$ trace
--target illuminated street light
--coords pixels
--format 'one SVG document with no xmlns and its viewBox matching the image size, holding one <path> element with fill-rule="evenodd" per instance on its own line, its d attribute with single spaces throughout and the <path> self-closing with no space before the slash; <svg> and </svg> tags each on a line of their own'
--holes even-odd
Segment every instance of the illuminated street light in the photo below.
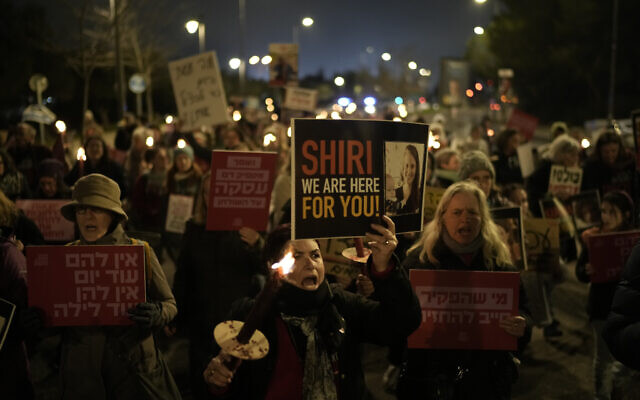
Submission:
<svg viewBox="0 0 640 400">
<path fill-rule="evenodd" d="M 340 87 L 344 85 L 345 83 L 345 81 L 343 77 L 339 76 L 336 76 L 334 80 L 335 85 Z"/>
<path fill-rule="evenodd" d="M 185 27 L 187 31 L 189 34 L 193 34 L 196 33 L 199 27 L 199 22 L 195 20 L 189 20 L 185 25 Z"/>
<path fill-rule="evenodd" d="M 240 66 L 242 62 L 239 58 L 231 58 L 228 63 L 230 68 L 234 70 L 238 69 Z"/>
<path fill-rule="evenodd" d="M 431 75 L 431 70 L 423 68 L 422 67 L 419 71 L 419 74 L 422 76 L 427 76 L 427 77 Z"/>
<path fill-rule="evenodd" d="M 313 19 L 309 17 L 306 17 L 302 19 L 302 25 L 306 27 L 309 27 L 313 25 L 314 21 Z"/>
<path fill-rule="evenodd" d="M 384 53 L 383 52 L 381 56 L 382 60 L 386 61 L 390 61 L 391 59 L 391 55 L 387 52 Z"/>
<path fill-rule="evenodd" d="M 475 2 L 475 3 L 479 4 L 483 4 L 487 1 L 485 0 L 474 0 Z"/>
<path fill-rule="evenodd" d="M 484 34 L 484 28 L 479 26 L 475 26 L 477 27 L 474 27 L 474 32 L 476 35 L 480 35 Z"/>
<path fill-rule="evenodd" d="M 165 118 L 165 124 L 170 124 L 174 122 L 174 117 L 171 115 L 167 115 Z"/>
<path fill-rule="evenodd" d="M 262 57 L 261 62 L 263 65 L 267 65 L 271 63 L 272 61 L 272 57 L 270 55 L 266 55 Z"/>
<path fill-rule="evenodd" d="M 417 68 L 417 63 L 414 61 L 410 61 L 408 64 L 408 68 L 412 70 L 418 69 Z"/>
<path fill-rule="evenodd" d="M 342 97 L 338 99 L 337 103 L 342 107 L 347 107 L 352 101 L 350 98 L 346 97 Z"/>
<path fill-rule="evenodd" d="M 249 58 L 249 63 L 250 65 L 254 65 L 258 63 L 260 61 L 260 57 L 256 55 L 253 56 Z"/>
<path fill-rule="evenodd" d="M 375 98 L 371 96 L 367 96 L 363 101 L 363 103 L 367 106 L 375 106 L 376 102 L 376 100 Z"/>
</svg>

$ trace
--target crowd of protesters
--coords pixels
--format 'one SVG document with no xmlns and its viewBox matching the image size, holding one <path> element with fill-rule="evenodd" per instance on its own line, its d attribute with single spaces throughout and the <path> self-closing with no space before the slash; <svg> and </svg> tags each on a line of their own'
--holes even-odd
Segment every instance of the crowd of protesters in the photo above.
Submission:
<svg viewBox="0 0 640 400">
<path fill-rule="evenodd" d="M 291 240 L 291 157 L 287 121 L 245 121 L 185 132 L 178 121 L 160 126 L 142 123 L 129 113 L 118 125 L 114 141 L 109 139 L 89 111 L 77 139 L 82 151 L 72 152 L 73 144 L 65 143 L 66 153 L 36 143 L 36 129 L 27 123 L 14 125 L 0 151 L 0 240 L 2 255 L 0 297 L 17 304 L 16 320 L 0 353 L 0 392 L 12 398 L 46 398 L 29 374 L 29 362 L 43 337 L 60 334 L 60 354 L 49 361 L 60 382 L 54 396 L 66 399 L 181 398 L 181 393 L 200 400 L 212 397 L 247 399 L 366 399 L 369 395 L 363 377 L 360 342 L 370 342 L 390 347 L 390 365 L 384 378 L 385 388 L 402 399 L 508 399 L 534 325 L 526 294 L 521 284 L 517 315 L 502 320 L 499 327 L 518 339 L 518 351 L 406 349 L 406 338 L 420 323 L 420 306 L 408 280 L 408 269 L 475 271 L 515 271 L 515 261 L 489 210 L 501 207 L 521 207 L 524 218 L 545 216 L 540 201 L 554 200 L 570 209 L 573 193 L 548 192 L 552 166 L 582 167 L 581 192 L 597 191 L 601 203 L 590 220 L 600 221 L 583 229 L 575 225 L 561 234 L 558 256 L 529 259 L 529 269 L 540 271 L 547 294 L 566 277 L 568 263 L 576 261 L 575 276 L 587 284 L 593 272 L 586 243 L 590 235 L 636 229 L 638 178 L 635 156 L 614 126 L 598 132 L 589 155 L 580 143 L 581 137 L 561 122 L 551 125 L 548 143 L 532 154 L 532 172 L 525 178 L 518 148 L 528 140 L 519 130 L 495 126 L 495 135 L 488 117 L 458 132 L 450 130 L 442 114 L 427 122 L 435 142 L 428 155 L 427 186 L 446 189 L 431 221 L 426 219 L 422 235 L 396 234 L 392 220 L 386 217 L 366 235 L 372 254 L 366 265 L 368 274 L 349 281 L 326 270 L 318 240 Z M 136 244 L 136 237 L 145 239 L 148 272 L 147 300 L 128 311 L 134 325 L 122 327 L 85 327 L 45 328 L 40 310 L 27 307 L 27 285 L 24 246 L 46 244 L 37 226 L 14 203 L 26 199 L 69 199 L 61 214 L 75 225 L 76 244 Z M 593 331 L 593 396 L 609 400 L 640 364 L 640 310 L 640 256 L 636 247 L 620 281 L 589 284 L 588 313 Z M 207 231 L 211 149 L 250 151 L 266 150 L 279 152 L 267 233 L 244 227 L 231 231 Z M 259 362 L 243 362 L 239 367 L 212 339 L 213 328 L 225 319 L 245 319 L 268 276 L 268 267 L 290 250 L 295 255 L 294 269 L 283 284 L 276 306 L 262 328 L 272 347 L 269 356 Z M 159 349 L 175 335 L 188 339 L 189 379 L 178 388 Z M 182 234 L 165 229 L 169 201 L 173 194 L 192 198 L 194 211 Z M 550 306 L 551 321 L 539 326 L 548 340 L 564 333 Z M 391 188 L 400 197 L 419 205 L 417 186 Z M 173 261 L 176 276 L 168 280 L 161 264 Z M 276 141 L 263 140 L 270 133 Z"/>
</svg>

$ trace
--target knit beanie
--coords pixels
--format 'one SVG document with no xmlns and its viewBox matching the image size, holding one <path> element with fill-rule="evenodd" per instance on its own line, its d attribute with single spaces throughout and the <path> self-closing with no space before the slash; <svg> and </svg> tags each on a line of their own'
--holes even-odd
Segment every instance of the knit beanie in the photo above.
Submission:
<svg viewBox="0 0 640 400">
<path fill-rule="evenodd" d="M 190 158 L 192 161 L 194 158 L 194 152 L 192 147 L 188 145 L 184 145 L 186 146 L 182 148 L 176 147 L 174 150 L 174 160 L 178 155 L 183 154 Z"/>
<path fill-rule="evenodd" d="M 489 172 L 493 180 L 495 180 L 495 170 L 489 158 L 482 152 L 478 150 L 473 150 L 465 153 L 462 157 L 458 174 L 460 180 L 467 180 L 471 174 L 478 171 L 485 170 Z"/>
</svg>

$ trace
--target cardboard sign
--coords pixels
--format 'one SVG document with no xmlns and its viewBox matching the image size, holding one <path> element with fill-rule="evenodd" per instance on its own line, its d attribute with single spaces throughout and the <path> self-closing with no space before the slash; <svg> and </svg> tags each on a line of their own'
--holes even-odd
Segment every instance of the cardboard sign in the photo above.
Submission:
<svg viewBox="0 0 640 400">
<path fill-rule="evenodd" d="M 549 179 L 548 192 L 553 195 L 557 195 L 560 193 L 566 193 L 570 195 L 574 195 L 580 192 L 583 172 L 582 168 L 576 167 L 572 167 L 568 168 L 560 165 L 553 165 L 551 171 Z"/>
<path fill-rule="evenodd" d="M 17 208 L 23 210 L 26 216 L 34 221 L 42 233 L 46 241 L 53 242 L 67 242 L 74 239 L 74 223 L 65 219 L 60 212 L 60 208 L 64 205 L 69 203 L 69 200 L 18 200 L 16 203 Z"/>
<path fill-rule="evenodd" d="M 424 195 L 424 221 L 431 221 L 435 216 L 435 212 L 440 201 L 446 189 L 437 187 L 426 187 Z"/>
<path fill-rule="evenodd" d="M 12 322 L 16 307 L 14 304 L 0 297 L 0 350 L 2 349 L 3 345 Z"/>
<path fill-rule="evenodd" d="M 508 248 L 510 252 L 513 265 L 520 271 L 527 269 L 527 261 L 525 243 L 525 236 L 522 211 L 521 207 L 500 207 L 491 209 L 491 214 L 492 218 L 498 227 L 503 241 Z"/>
<path fill-rule="evenodd" d="M 226 123 L 230 121 L 227 109 L 227 102 L 219 67 L 215 52 L 208 52 L 175 61 L 169 63 L 169 69 L 177 107 L 182 126 L 182 130 L 187 131 L 198 129 L 204 125 L 208 126 Z"/>
<path fill-rule="evenodd" d="M 508 317 L 519 315 L 518 309 L 519 293 L 519 273 L 511 272 L 449 271 L 433 270 L 412 270 L 410 272 L 411 284 L 420 302 L 422 313 L 422 324 L 408 338 L 408 348 L 502 350 L 516 350 L 518 339 L 499 327 L 499 321 Z"/>
<path fill-rule="evenodd" d="M 633 248 L 640 239 L 640 230 L 591 235 L 587 239 L 587 244 L 589 252 L 589 259 L 594 272 L 591 276 L 591 282 L 598 283 L 618 281 L 625 264 Z"/>
<path fill-rule="evenodd" d="M 269 85 L 273 87 L 294 86 L 298 85 L 298 44 L 291 44 L 271 43 L 269 46 L 269 55 L 271 56 L 272 60 L 269 66 Z"/>
<path fill-rule="evenodd" d="M 210 190 L 207 217 L 207 230 L 237 230 L 243 227 L 250 227 L 257 231 L 265 231 L 268 223 L 270 199 L 275 177 L 275 166 L 278 154 L 269 152 L 253 152 L 219 151 L 212 151 Z"/>
<path fill-rule="evenodd" d="M 539 206 L 541 210 L 541 214 L 544 218 L 551 219 L 557 219 L 560 224 L 560 231 L 563 235 L 567 235 L 571 237 L 575 236 L 575 227 L 572 220 L 570 203 L 568 209 L 556 196 L 551 198 L 543 199 L 539 200 Z"/>
<path fill-rule="evenodd" d="M 355 279 L 361 271 L 352 265 L 349 259 L 345 258 L 342 254 L 342 251 L 346 248 L 353 247 L 353 240 L 346 238 L 342 238 L 340 239 L 322 239 L 318 240 L 319 247 L 321 251 L 325 267 L 326 272 L 337 276 L 341 276 L 347 279 Z"/>
<path fill-rule="evenodd" d="M 517 109 L 513 109 L 507 122 L 507 128 L 512 128 L 518 130 L 529 141 L 531 140 L 539 123 L 539 119 L 522 111 Z"/>
<path fill-rule="evenodd" d="M 286 90 L 285 101 L 283 107 L 292 110 L 297 110 L 313 112 L 316 109 L 318 90 L 305 89 L 294 87 L 287 87 Z"/>
<path fill-rule="evenodd" d="M 559 253 L 560 249 L 559 234 L 559 221 L 556 219 L 534 218 L 524 218 L 525 242 L 527 255 L 531 256 L 549 253 Z"/>
<path fill-rule="evenodd" d="M 386 214 L 394 221 L 397 233 L 422 230 L 423 199 L 427 150 L 428 126 L 423 124 L 393 122 L 389 121 L 293 119 L 292 128 L 292 233 L 294 239 L 364 236 L 372 223 L 380 223 L 382 214 Z M 405 158 L 412 168 L 405 170 L 403 166 Z M 404 190 L 404 182 L 409 182 L 410 192 Z"/>
<path fill-rule="evenodd" d="M 146 302 L 144 246 L 140 245 L 121 245 L 117 246 L 27 246 L 27 268 L 29 287 L 29 306 L 41 308 L 45 313 L 45 326 L 82 326 L 127 325 L 133 323 L 128 317 L 127 310 L 142 302 Z"/>
<path fill-rule="evenodd" d="M 192 217 L 193 213 L 194 198 L 190 196 L 173 194 L 169 194 L 168 205 L 166 218 L 165 229 L 168 232 L 183 234 L 185 230 L 187 221 Z"/>
</svg>

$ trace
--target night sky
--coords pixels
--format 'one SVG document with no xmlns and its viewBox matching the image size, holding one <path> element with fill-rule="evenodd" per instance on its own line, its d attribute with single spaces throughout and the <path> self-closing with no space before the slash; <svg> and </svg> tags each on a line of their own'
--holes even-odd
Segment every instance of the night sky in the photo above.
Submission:
<svg viewBox="0 0 640 400">
<path fill-rule="evenodd" d="M 467 40 L 473 35 L 475 25 L 487 26 L 496 7 L 495 0 L 489 0 L 480 6 L 472 0 L 404 0 L 400 1 L 366 0 L 246 0 L 246 15 L 245 60 L 254 55 L 267 55 L 269 43 L 292 43 L 292 27 L 298 23 L 300 48 L 299 71 L 302 77 L 323 70 L 327 77 L 336 73 L 368 66 L 375 72 L 382 52 L 391 52 L 392 58 L 388 65 L 396 71 L 405 70 L 408 61 L 415 60 L 419 67 L 433 70 L 432 80 L 438 78 L 441 57 L 463 57 Z M 198 36 L 188 34 L 183 26 L 188 19 L 202 17 L 206 25 L 206 48 L 217 52 L 222 68 L 229 70 L 228 59 L 241 56 L 240 26 L 238 16 L 238 0 L 184 0 L 180 1 L 157 0 L 146 3 L 150 9 L 147 19 L 155 22 L 153 15 L 161 12 L 164 21 L 169 19 L 169 23 L 158 21 L 153 27 L 157 39 L 166 47 L 171 60 L 195 54 L 198 50 Z M 54 29 L 64 37 L 64 29 L 73 29 L 65 15 L 70 10 L 59 2 L 47 0 L 34 0 L 47 8 Z M 266 67 L 260 64 L 253 66 L 247 65 L 248 76 L 266 78 Z M 315 22 L 311 28 L 301 27 L 301 18 L 311 16 Z M 106 10 L 109 6 L 109 0 L 93 0 Z M 80 1 L 63 3 L 79 6 Z"/>
</svg>

